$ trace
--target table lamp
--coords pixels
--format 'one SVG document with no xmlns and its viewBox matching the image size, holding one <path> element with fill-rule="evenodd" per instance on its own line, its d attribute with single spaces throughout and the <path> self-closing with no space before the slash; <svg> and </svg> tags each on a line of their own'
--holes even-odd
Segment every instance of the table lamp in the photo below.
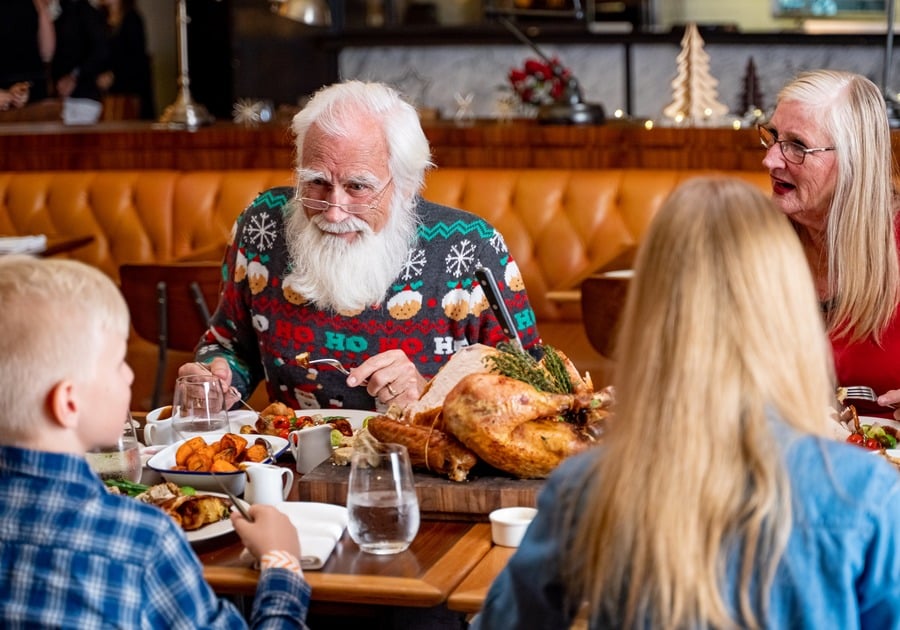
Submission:
<svg viewBox="0 0 900 630">
<path fill-rule="evenodd" d="M 190 92 L 187 25 L 189 18 L 187 14 L 186 0 L 178 0 L 176 11 L 176 23 L 178 34 L 177 46 L 179 75 L 178 80 L 178 93 L 175 101 L 164 110 L 160 122 L 176 128 L 196 129 L 204 125 L 211 124 L 214 119 L 204 106 L 194 101 Z M 311 26 L 327 26 L 331 24 L 331 16 L 328 6 L 324 0 L 270 0 L 271 10 L 278 15 Z"/>
<path fill-rule="evenodd" d="M 165 109 L 159 121 L 174 128 L 186 128 L 192 130 L 204 125 L 211 124 L 214 119 L 204 106 L 193 101 L 190 91 L 190 83 L 188 62 L 187 29 L 188 18 L 186 4 L 186 0 L 178 0 L 176 8 L 176 24 L 178 32 L 178 42 L 177 40 L 179 74 L 178 79 L 178 92 L 175 101 Z"/>
</svg>

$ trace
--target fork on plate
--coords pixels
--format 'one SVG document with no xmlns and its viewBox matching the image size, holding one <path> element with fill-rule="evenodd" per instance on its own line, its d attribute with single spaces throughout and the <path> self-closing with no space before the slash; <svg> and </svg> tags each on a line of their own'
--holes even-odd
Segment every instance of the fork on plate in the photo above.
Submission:
<svg viewBox="0 0 900 630">
<path fill-rule="evenodd" d="M 851 404 L 855 401 L 859 401 L 868 404 L 865 406 L 879 406 L 891 408 L 895 408 L 895 404 L 883 405 L 879 405 L 877 402 L 878 397 L 874 390 L 868 386 L 849 386 L 840 388 L 844 394 L 843 402 L 846 404 Z"/>
</svg>

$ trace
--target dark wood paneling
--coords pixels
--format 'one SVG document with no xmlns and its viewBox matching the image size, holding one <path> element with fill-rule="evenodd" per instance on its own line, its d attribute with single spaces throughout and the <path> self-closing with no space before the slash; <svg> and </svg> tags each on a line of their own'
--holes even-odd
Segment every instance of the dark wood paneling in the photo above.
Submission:
<svg viewBox="0 0 900 630">
<path fill-rule="evenodd" d="M 639 125 L 616 122 L 601 126 L 545 126 L 529 120 L 506 123 L 481 122 L 465 127 L 435 122 L 424 125 L 438 167 L 573 168 L 632 168 L 762 170 L 763 155 L 755 129 L 705 128 L 645 128 Z M 210 169 L 290 168 L 294 161 L 293 139 L 287 121 L 251 128 L 221 122 L 195 131 L 173 130 L 154 124 L 138 122 L 105 123 L 87 128 L 67 127 L 57 122 L 0 124 L 0 171 L 104 169 L 172 169 L 187 170 Z M 900 131 L 894 131 L 895 155 L 900 149 Z"/>
</svg>

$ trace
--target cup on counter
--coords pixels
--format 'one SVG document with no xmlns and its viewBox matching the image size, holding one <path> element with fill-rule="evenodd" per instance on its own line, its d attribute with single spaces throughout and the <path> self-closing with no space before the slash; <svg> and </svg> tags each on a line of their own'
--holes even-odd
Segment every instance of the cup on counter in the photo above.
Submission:
<svg viewBox="0 0 900 630">
<path fill-rule="evenodd" d="M 405 551 L 413 541 L 419 529 L 420 513 L 409 456 L 405 446 L 391 443 L 377 443 L 364 448 L 356 447 L 351 458 L 347 497 L 348 519 L 348 531 L 351 537 L 364 552 L 380 555 L 393 554 Z"/>
<path fill-rule="evenodd" d="M 277 505 L 283 502 L 289 495 L 294 479 L 294 473 L 288 468 L 268 464 L 254 463 L 246 463 L 241 465 L 247 477 L 244 490 L 244 499 L 251 504 Z"/>
</svg>

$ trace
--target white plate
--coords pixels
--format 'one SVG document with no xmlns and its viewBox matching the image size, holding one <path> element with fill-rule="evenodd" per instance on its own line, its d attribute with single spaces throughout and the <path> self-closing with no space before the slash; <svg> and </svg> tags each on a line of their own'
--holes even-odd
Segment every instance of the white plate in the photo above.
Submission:
<svg viewBox="0 0 900 630">
<path fill-rule="evenodd" d="M 199 542 L 219 537 L 234 531 L 234 527 L 229 517 L 217 522 L 209 524 L 198 529 L 184 532 L 187 539 L 192 543 Z M 199 492 L 196 494 L 205 494 L 222 497 L 228 499 L 227 495 L 214 492 Z M 242 500 L 238 499 L 245 508 L 249 508 L 249 504 Z"/>
<path fill-rule="evenodd" d="M 240 433 L 240 428 L 246 424 L 255 428 L 258 415 L 252 411 L 244 409 L 230 411 L 228 413 L 228 417 L 230 429 L 234 433 Z"/>
<path fill-rule="evenodd" d="M 362 428 L 364 420 L 368 418 L 379 414 L 374 411 L 343 409 L 300 409 L 295 411 L 296 417 L 307 416 L 338 417 L 347 418 L 350 423 L 355 432 Z"/>
<path fill-rule="evenodd" d="M 869 425 L 878 426 L 876 425 L 891 427 L 900 431 L 900 422 L 887 418 L 867 416 L 858 416 L 860 425 Z"/>
<path fill-rule="evenodd" d="M 175 455 L 178 449 L 186 440 L 181 440 L 167 446 L 151 457 L 147 463 L 147 467 L 157 472 L 166 480 L 181 486 L 190 486 L 196 489 L 211 492 L 221 491 L 220 481 L 234 494 L 239 495 L 243 493 L 246 479 L 244 471 L 211 474 L 207 472 L 177 471 L 171 469 L 176 465 Z M 252 444 L 255 438 L 262 438 L 269 442 L 276 459 L 288 449 L 288 441 L 276 436 L 248 434 L 243 436 Z M 212 443 L 221 439 L 221 435 L 203 436 L 206 443 Z M 264 462 L 271 463 L 272 459 L 268 459 Z"/>
</svg>

